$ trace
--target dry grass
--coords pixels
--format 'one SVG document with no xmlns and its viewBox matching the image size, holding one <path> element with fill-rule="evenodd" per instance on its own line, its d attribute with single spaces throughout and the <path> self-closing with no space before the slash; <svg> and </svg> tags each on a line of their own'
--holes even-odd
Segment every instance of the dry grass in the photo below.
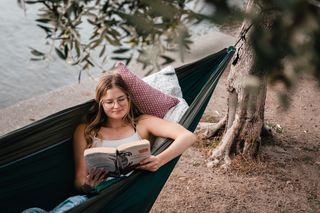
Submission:
<svg viewBox="0 0 320 213">
<path fill-rule="evenodd" d="M 208 138 L 204 138 L 197 134 L 198 140 L 199 141 L 192 146 L 195 148 L 202 153 L 207 157 L 210 155 L 212 149 L 216 148 L 218 144 L 219 144 L 221 140 L 223 135 L 224 129 L 222 129 L 218 131 L 217 132 L 213 137 Z M 201 122 L 206 122 L 215 123 L 219 122 L 219 119 L 220 118 L 209 115 L 206 114 L 202 117 Z"/>
<path fill-rule="evenodd" d="M 218 121 L 222 118 L 215 116 L 213 116 L 208 114 L 204 114 L 201 119 L 201 122 L 208 122 L 215 123 L 220 122 Z"/>
<path fill-rule="evenodd" d="M 230 168 L 232 172 L 239 174 L 248 175 L 259 175 L 267 173 L 270 173 L 272 169 L 271 165 L 262 159 L 261 158 L 253 160 L 247 160 L 241 156 L 236 156 L 233 160 Z"/>
</svg>

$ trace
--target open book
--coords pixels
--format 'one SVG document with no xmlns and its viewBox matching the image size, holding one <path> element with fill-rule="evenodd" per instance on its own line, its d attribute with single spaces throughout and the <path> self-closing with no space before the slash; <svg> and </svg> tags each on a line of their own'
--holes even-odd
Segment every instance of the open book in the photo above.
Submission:
<svg viewBox="0 0 320 213">
<path fill-rule="evenodd" d="M 107 170 L 109 176 L 118 177 L 131 171 L 143 160 L 151 155 L 150 146 L 150 142 L 146 139 L 132 142 L 120 145 L 116 148 L 110 147 L 98 147 L 86 149 L 84 153 L 85 160 L 89 171 L 93 168 L 103 168 Z"/>
</svg>

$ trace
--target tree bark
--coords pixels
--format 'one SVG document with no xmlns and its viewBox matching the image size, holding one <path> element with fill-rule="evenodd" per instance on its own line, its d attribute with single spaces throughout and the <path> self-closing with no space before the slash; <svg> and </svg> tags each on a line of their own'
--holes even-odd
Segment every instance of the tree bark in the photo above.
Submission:
<svg viewBox="0 0 320 213">
<path fill-rule="evenodd" d="M 228 94 L 228 103 L 227 120 L 225 132 L 220 143 L 212 152 L 208 166 L 213 166 L 219 164 L 226 166 L 230 164 L 233 156 L 240 155 L 245 159 L 254 159 L 258 152 L 261 140 L 260 136 L 264 123 L 264 111 L 267 87 L 267 82 L 262 70 L 257 69 L 254 63 L 254 54 L 251 47 L 250 38 L 246 37 L 246 39 L 240 42 L 238 48 L 239 59 L 237 64 L 231 67 L 228 77 L 228 84 L 227 88 Z M 251 10 L 255 7 L 253 0 L 249 0 L 247 6 L 247 10 Z M 245 20 L 241 28 L 246 30 L 251 23 Z M 260 23 L 262 24 L 267 26 L 266 23 Z"/>
</svg>

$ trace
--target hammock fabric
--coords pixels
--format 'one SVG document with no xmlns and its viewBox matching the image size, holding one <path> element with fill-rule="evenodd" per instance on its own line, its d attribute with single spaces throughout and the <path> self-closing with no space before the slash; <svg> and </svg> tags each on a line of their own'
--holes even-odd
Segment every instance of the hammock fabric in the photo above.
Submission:
<svg viewBox="0 0 320 213">
<path fill-rule="evenodd" d="M 49 210 L 70 196 L 78 194 L 73 190 L 74 170 L 72 144 L 72 136 L 75 126 L 80 123 L 80 119 L 87 111 L 94 101 L 90 101 L 64 110 L 0 137 L 0 209 L 4 212 L 20 212 L 26 208 L 37 207 Z M 68 211 L 71 212 L 121 212 L 125 211 L 136 212 L 148 212 L 151 208 L 179 158 L 179 156 L 162 167 L 156 172 L 136 171 L 129 177 L 116 179 L 113 183 L 103 186 L 99 194 L 92 196 L 89 200 Z M 234 47 L 229 47 L 190 64 L 185 65 L 176 69 L 177 74 L 184 98 L 190 106 L 179 123 L 191 131 L 194 131 L 209 101 L 220 76 L 227 66 L 235 51 Z M 171 140 L 165 140 L 162 146 L 152 152 L 155 154 L 160 153 L 170 145 Z"/>
</svg>

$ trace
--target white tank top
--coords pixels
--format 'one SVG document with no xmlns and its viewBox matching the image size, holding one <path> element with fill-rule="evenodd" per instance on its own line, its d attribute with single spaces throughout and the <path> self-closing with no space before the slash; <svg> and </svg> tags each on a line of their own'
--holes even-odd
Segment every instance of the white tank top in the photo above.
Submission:
<svg viewBox="0 0 320 213">
<path fill-rule="evenodd" d="M 142 139 L 138 133 L 136 131 L 135 133 L 128 137 L 122 139 L 110 140 L 106 140 L 100 139 L 95 137 L 93 141 L 92 147 L 112 147 L 116 148 L 118 146 L 122 144 L 124 144 L 140 140 Z"/>
</svg>

